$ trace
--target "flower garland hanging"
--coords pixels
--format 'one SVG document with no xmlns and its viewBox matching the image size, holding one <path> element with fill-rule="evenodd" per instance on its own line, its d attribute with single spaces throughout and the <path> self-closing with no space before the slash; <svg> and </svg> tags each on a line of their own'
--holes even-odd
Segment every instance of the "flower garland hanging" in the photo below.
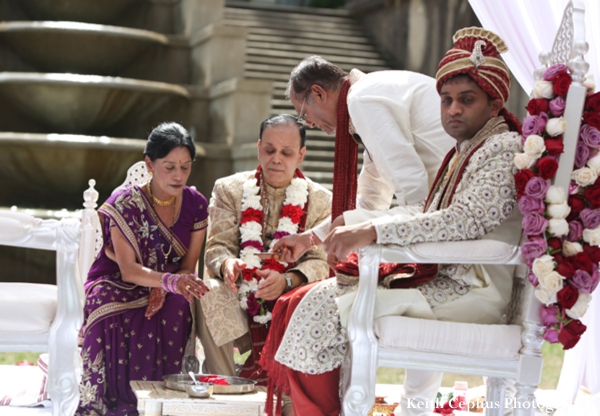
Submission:
<svg viewBox="0 0 600 416">
<path fill-rule="evenodd" d="M 535 295 L 542 303 L 540 314 L 544 329 L 543 338 L 551 343 L 560 342 L 565 350 L 575 346 L 586 328 L 579 319 L 586 313 L 592 294 L 600 279 L 598 264 L 600 260 L 600 134 L 600 94 L 588 93 L 582 119 L 570 189 L 564 189 L 550 184 L 558 169 L 558 159 L 564 148 L 562 136 L 566 127 L 566 121 L 563 117 L 566 101 L 566 96 L 572 80 L 568 67 L 559 63 L 549 68 L 544 72 L 542 80 L 535 83 L 531 99 L 527 106 L 528 114 L 523 123 L 524 153 L 515 154 L 514 162 L 519 171 L 515 175 L 520 210 L 524 217 L 522 224 L 526 240 L 522 246 L 522 253 L 531 271 L 527 277 L 535 288 Z M 586 85 L 589 92 L 595 87 Z"/>
<path fill-rule="evenodd" d="M 257 169 L 255 177 L 245 181 L 243 185 L 242 212 L 240 223 L 240 258 L 247 266 L 242 272 L 243 279 L 238 291 L 240 298 L 240 305 L 257 323 L 266 324 L 272 319 L 267 302 L 255 297 L 259 282 L 262 278 L 255 275 L 256 270 L 274 270 L 282 274 L 292 266 L 273 258 L 262 260 L 255 254 L 266 250 L 262 239 L 264 218 L 263 206 L 261 200 L 261 189 L 262 171 L 260 165 Z M 280 238 L 289 235 L 296 234 L 303 219 L 305 221 L 308 197 L 308 183 L 298 168 L 293 179 L 286 189 L 282 210 L 275 233 L 269 247 L 269 252 Z"/>
</svg>

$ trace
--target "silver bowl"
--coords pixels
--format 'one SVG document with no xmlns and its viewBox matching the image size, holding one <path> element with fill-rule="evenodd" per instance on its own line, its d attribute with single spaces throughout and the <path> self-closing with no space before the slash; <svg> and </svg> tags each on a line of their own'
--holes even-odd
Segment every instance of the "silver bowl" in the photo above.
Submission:
<svg viewBox="0 0 600 416">
<path fill-rule="evenodd" d="M 213 385 L 213 394 L 237 394 L 250 393 L 254 392 L 256 381 L 240 377 L 226 376 L 219 376 L 225 379 L 230 385 L 219 385 L 217 384 Z M 193 384 L 188 374 L 173 374 L 163 376 L 163 379 L 165 387 L 173 390 L 186 391 L 187 386 Z M 197 380 L 198 378 L 206 374 L 197 374 L 195 376 Z"/>
<path fill-rule="evenodd" d="M 196 398 L 208 398 L 212 395 L 213 391 L 213 385 L 208 383 L 203 383 L 199 382 L 198 384 L 186 384 L 185 389 L 186 393 L 191 397 Z"/>
</svg>

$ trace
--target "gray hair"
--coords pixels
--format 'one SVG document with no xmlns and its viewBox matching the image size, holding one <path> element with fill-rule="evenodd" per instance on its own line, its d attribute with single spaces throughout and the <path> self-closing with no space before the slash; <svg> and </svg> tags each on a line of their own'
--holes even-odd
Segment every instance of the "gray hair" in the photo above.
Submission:
<svg viewBox="0 0 600 416">
<path fill-rule="evenodd" d="M 289 114 L 279 114 L 270 117 L 262 122 L 260 126 L 259 140 L 262 140 L 262 136 L 265 129 L 269 127 L 284 126 L 293 126 L 297 128 L 299 132 L 300 138 L 300 148 L 305 147 L 306 137 L 306 132 L 304 128 L 298 121 L 297 117 Z"/>
<path fill-rule="evenodd" d="M 341 86 L 347 74 L 344 70 L 319 56 L 313 55 L 302 60 L 292 71 L 286 89 L 286 98 L 290 99 L 292 93 L 297 96 L 306 96 L 312 85 L 318 85 L 327 91 L 337 91 Z"/>
</svg>

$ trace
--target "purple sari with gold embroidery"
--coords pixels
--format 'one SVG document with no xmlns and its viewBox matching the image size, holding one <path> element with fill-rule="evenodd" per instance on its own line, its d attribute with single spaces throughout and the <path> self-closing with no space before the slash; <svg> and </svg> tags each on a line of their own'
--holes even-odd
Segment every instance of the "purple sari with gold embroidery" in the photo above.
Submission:
<svg viewBox="0 0 600 416">
<path fill-rule="evenodd" d="M 137 262 L 151 269 L 161 272 L 177 272 L 189 246 L 192 232 L 204 229 L 207 224 L 207 203 L 205 198 L 195 190 L 185 187 L 183 191 L 181 211 L 173 227 L 167 227 L 157 215 L 147 195 L 138 186 L 129 186 L 114 193 L 99 210 L 103 218 L 104 244 L 88 275 L 85 285 L 86 298 L 84 310 L 84 324 L 80 333 L 81 352 L 83 361 L 83 374 L 80 386 L 81 398 L 75 415 L 137 415 L 137 402 L 128 381 L 133 380 L 162 380 L 163 375 L 181 372 L 184 351 L 191 331 L 192 319 L 189 304 L 182 295 L 168 293 L 160 311 L 150 319 L 144 317 L 150 289 L 122 281 L 118 265 L 106 256 L 106 247 L 114 251 L 110 235 L 110 227 L 117 227 L 135 252 Z"/>
</svg>

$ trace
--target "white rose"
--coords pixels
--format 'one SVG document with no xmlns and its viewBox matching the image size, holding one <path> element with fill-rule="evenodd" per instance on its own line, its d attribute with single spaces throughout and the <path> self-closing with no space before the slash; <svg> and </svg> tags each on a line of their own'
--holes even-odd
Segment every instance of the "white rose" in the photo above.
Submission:
<svg viewBox="0 0 600 416">
<path fill-rule="evenodd" d="M 543 255 L 536 259 L 535 259 L 532 265 L 532 270 L 534 274 L 538 277 L 538 280 L 549 274 L 554 271 L 554 260 L 552 256 L 548 255 Z"/>
<path fill-rule="evenodd" d="M 598 176 L 596 172 L 592 169 L 587 167 L 583 167 L 572 172 L 571 179 L 575 180 L 578 185 L 583 187 L 588 186 L 592 184 L 597 180 Z"/>
<path fill-rule="evenodd" d="M 566 196 L 566 192 L 564 188 L 553 185 L 549 187 L 545 197 L 545 202 L 549 204 L 561 204 L 566 202 L 567 200 Z"/>
<path fill-rule="evenodd" d="M 537 81 L 534 85 L 532 94 L 534 98 L 541 98 L 552 99 L 554 96 L 553 83 L 549 81 L 545 81 Z"/>
<path fill-rule="evenodd" d="M 594 80 L 594 76 L 595 75 L 591 74 L 586 75 L 583 85 L 591 92 L 594 92 L 596 88 L 596 86 Z"/>
<path fill-rule="evenodd" d="M 538 278 L 539 284 L 543 289 L 545 289 L 551 293 L 556 293 L 563 288 L 563 278 L 558 272 L 554 271 L 541 278 Z"/>
<path fill-rule="evenodd" d="M 541 136 L 537 135 L 529 135 L 526 140 L 523 147 L 524 152 L 529 156 L 534 159 L 538 159 L 546 149 L 544 140 Z"/>
<path fill-rule="evenodd" d="M 562 219 L 566 218 L 569 214 L 571 210 L 571 209 L 567 203 L 568 202 L 564 202 L 560 204 L 549 204 L 547 208 L 548 213 L 551 218 L 556 219 Z"/>
<path fill-rule="evenodd" d="M 549 135 L 553 137 L 558 136 L 564 133 L 566 128 L 566 121 L 562 116 L 557 118 L 553 118 L 549 119 L 546 125 L 546 131 Z"/>
<path fill-rule="evenodd" d="M 588 244 L 597 246 L 600 245 L 600 226 L 592 230 L 586 229 L 583 232 L 583 237 L 584 241 L 590 243 Z"/>
<path fill-rule="evenodd" d="M 584 316 L 587 310 L 592 297 L 590 294 L 579 292 L 579 296 L 578 299 L 571 309 L 566 309 L 566 315 L 573 319 L 579 319 Z"/>
<path fill-rule="evenodd" d="M 560 237 L 569 234 L 569 229 L 568 222 L 564 219 L 554 219 L 554 218 L 549 220 L 548 230 L 553 236 Z"/>
<path fill-rule="evenodd" d="M 547 306 L 553 303 L 557 303 L 557 296 L 556 292 L 552 292 L 545 289 L 539 286 L 535 289 L 534 293 L 536 297 L 541 302 Z"/>
<path fill-rule="evenodd" d="M 536 159 L 535 159 L 531 157 L 525 153 L 516 153 L 514 157 L 514 163 L 516 167 L 520 170 L 527 169 L 534 165 Z"/>
<path fill-rule="evenodd" d="M 600 153 L 597 154 L 597 155 L 590 159 L 589 159 L 587 163 L 588 167 L 598 174 L 598 173 L 600 169 Z"/>
<path fill-rule="evenodd" d="M 576 255 L 578 253 L 583 251 L 581 244 L 567 241 L 563 241 L 562 253 L 566 256 L 568 257 Z"/>
</svg>

